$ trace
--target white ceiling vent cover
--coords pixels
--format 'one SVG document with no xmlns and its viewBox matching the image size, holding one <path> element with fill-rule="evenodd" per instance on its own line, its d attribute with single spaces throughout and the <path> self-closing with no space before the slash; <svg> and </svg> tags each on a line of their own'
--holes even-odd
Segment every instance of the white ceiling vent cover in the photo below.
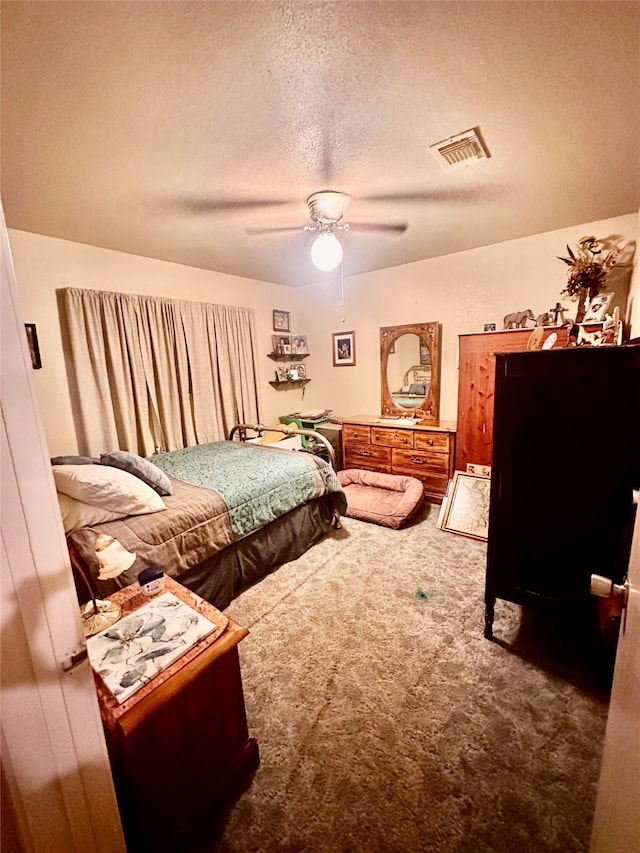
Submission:
<svg viewBox="0 0 640 853">
<path fill-rule="evenodd" d="M 488 150 L 483 142 L 478 128 L 472 128 L 428 147 L 437 161 L 445 171 L 450 171 L 461 167 L 473 165 L 490 157 Z"/>
</svg>

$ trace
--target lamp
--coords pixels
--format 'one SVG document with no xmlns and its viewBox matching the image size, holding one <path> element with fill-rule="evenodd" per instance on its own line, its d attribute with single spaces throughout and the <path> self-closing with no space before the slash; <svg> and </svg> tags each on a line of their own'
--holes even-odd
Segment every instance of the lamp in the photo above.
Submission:
<svg viewBox="0 0 640 853">
<path fill-rule="evenodd" d="M 121 615 L 121 609 L 119 605 L 113 602 L 100 599 L 96 597 L 91 580 L 73 543 L 67 540 L 72 565 L 84 582 L 90 594 L 91 600 L 80 607 L 82 622 L 85 636 L 89 637 L 102 631 L 117 622 Z M 118 541 L 112 537 L 92 531 L 96 537 L 95 546 L 96 555 L 100 568 L 100 580 L 115 577 L 132 566 L 136 558 L 136 554 L 126 551 Z"/>
<path fill-rule="evenodd" d="M 343 253 L 341 244 L 332 230 L 322 230 L 317 237 L 311 247 L 311 260 L 317 268 L 323 271 L 330 271 L 336 268 L 341 262 Z"/>
</svg>

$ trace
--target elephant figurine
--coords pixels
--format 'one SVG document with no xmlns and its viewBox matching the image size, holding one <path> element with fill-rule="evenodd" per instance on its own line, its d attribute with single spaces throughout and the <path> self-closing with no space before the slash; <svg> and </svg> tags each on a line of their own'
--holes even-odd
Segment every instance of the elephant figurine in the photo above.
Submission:
<svg viewBox="0 0 640 853">
<path fill-rule="evenodd" d="M 525 310 L 507 314 L 504 318 L 504 329 L 525 328 L 528 320 L 535 321 L 535 316 L 530 308 Z"/>
</svg>

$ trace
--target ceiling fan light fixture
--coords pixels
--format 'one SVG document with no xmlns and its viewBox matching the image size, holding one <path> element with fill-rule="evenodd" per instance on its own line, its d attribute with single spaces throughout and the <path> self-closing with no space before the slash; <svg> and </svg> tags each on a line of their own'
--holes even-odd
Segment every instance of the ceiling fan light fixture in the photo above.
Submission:
<svg viewBox="0 0 640 853">
<path fill-rule="evenodd" d="M 332 231 L 322 231 L 317 237 L 313 243 L 311 249 L 311 259 L 313 263 L 319 270 L 326 271 L 331 271 L 338 267 L 342 259 L 343 252 L 342 247 L 340 242 Z"/>
</svg>

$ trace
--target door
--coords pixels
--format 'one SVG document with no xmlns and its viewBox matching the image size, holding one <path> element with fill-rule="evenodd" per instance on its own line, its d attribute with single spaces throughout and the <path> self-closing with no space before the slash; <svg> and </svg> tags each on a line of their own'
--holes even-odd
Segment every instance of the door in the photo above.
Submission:
<svg viewBox="0 0 640 853">
<path fill-rule="evenodd" d="M 622 619 L 605 740 L 602 766 L 591 845 L 592 853 L 632 853 L 640 850 L 640 507 L 636 514 L 635 528 L 628 573 L 629 589 L 627 609 Z"/>
<path fill-rule="evenodd" d="M 4 818 L 9 815 L 13 849 L 23 849 L 35 853 L 58 850 L 68 853 L 123 853 L 125 848 L 91 669 L 87 661 L 63 671 L 63 663 L 85 644 L 45 437 L 39 415 L 25 330 L 18 308 L 13 269 L 4 219 L 0 208 L 1 304 L 1 422 L 2 548 L 0 602 L 2 717 L 1 724 L 3 803 L 3 844 L 6 840 Z"/>
</svg>

